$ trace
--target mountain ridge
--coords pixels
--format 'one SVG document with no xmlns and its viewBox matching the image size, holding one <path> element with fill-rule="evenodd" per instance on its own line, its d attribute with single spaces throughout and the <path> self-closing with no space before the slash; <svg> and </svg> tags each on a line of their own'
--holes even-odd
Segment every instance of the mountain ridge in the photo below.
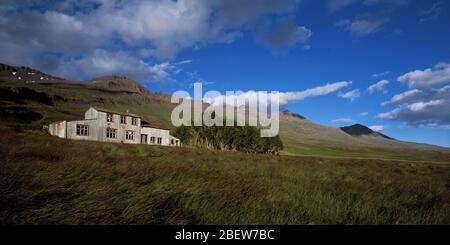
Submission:
<svg viewBox="0 0 450 245">
<path fill-rule="evenodd" d="M 102 76 L 86 81 L 88 84 L 97 88 L 104 89 L 108 91 L 115 92 L 113 91 L 120 92 L 125 92 L 143 94 L 148 94 L 151 92 L 138 82 L 127 77 L 123 76 Z"/>
<path fill-rule="evenodd" d="M 63 83 L 87 85 L 99 89 L 111 92 L 122 92 L 144 94 L 150 94 L 150 91 L 138 82 L 125 76 L 116 76 L 118 75 L 96 77 L 89 80 L 70 80 L 50 75 L 33 68 L 22 66 L 13 66 L 5 64 L 0 64 L 0 79 L 5 79 L 7 80 L 27 83 L 40 83 L 44 84 L 49 83 Z"/>
</svg>

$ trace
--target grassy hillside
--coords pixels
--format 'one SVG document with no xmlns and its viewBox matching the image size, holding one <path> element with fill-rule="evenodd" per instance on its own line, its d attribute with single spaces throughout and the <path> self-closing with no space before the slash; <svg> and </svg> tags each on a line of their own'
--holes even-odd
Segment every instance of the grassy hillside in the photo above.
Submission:
<svg viewBox="0 0 450 245">
<path fill-rule="evenodd" d="M 293 116 L 282 116 L 280 122 L 280 135 L 284 148 L 282 154 L 287 155 L 316 156 L 338 158 L 347 157 L 407 160 L 440 161 L 450 162 L 450 150 L 432 146 L 372 138 L 368 139 L 353 137 L 336 128 L 321 126 Z M 142 94 L 110 91 L 93 86 L 65 83 L 41 84 L 26 84 L 22 82 L 0 82 L 0 87 L 8 88 L 13 87 L 26 87 L 39 92 L 43 92 L 53 99 L 55 105 L 51 106 L 31 101 L 19 106 L 43 115 L 42 119 L 23 126 L 38 129 L 50 122 L 61 120 L 73 120 L 83 118 L 84 113 L 90 106 L 94 106 L 119 111 L 128 111 L 137 114 L 142 115 L 144 120 L 155 123 L 171 126 L 170 117 L 173 106 L 168 95 L 156 93 Z M 14 120 L 10 124 L 17 125 Z M 6 107 L 11 106 L 6 103 Z"/>
<path fill-rule="evenodd" d="M 314 158 L 310 157 L 272 156 L 225 152 L 214 152 L 195 149 L 151 146 L 141 145 L 137 146 L 83 141 L 70 141 L 48 136 L 44 131 L 14 128 L 2 126 L 0 139 L 2 160 L 0 164 L 0 224 L 7 224 L 450 224 L 450 165 L 428 162 Z"/>
<path fill-rule="evenodd" d="M 170 125 L 170 114 L 173 107 L 167 95 L 156 93 L 148 94 L 144 94 L 117 92 L 104 90 L 93 86 L 78 84 L 64 84 L 60 83 L 52 84 L 29 84 L 14 82 L 4 82 L 0 82 L 0 87 L 25 87 L 40 92 L 46 93 L 49 97 L 53 98 L 54 106 L 43 105 L 40 103 L 34 103 L 30 101 L 24 105 L 20 105 L 34 111 L 41 113 L 45 118 L 30 125 L 36 128 L 54 121 L 63 120 L 78 120 L 83 118 L 85 112 L 89 107 L 94 106 L 105 108 L 117 111 L 129 111 L 143 116 L 144 120 L 162 123 Z"/>
<path fill-rule="evenodd" d="M 353 137 L 345 133 L 338 128 L 328 127 L 315 124 L 306 120 L 283 117 L 280 121 L 280 136 L 283 142 L 284 148 L 284 154 L 289 155 L 314 156 L 337 158 L 367 158 L 404 160 L 450 162 L 450 150 L 445 148 L 421 144 L 411 143 L 372 137 Z"/>
</svg>

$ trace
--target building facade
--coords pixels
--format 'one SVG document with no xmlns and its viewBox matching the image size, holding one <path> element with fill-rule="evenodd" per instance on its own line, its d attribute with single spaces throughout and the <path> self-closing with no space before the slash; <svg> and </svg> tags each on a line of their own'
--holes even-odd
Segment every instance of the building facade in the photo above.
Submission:
<svg viewBox="0 0 450 245">
<path fill-rule="evenodd" d="M 54 122 L 49 125 L 49 134 L 62 138 L 84 140 L 133 144 L 151 144 L 173 146 L 181 146 L 180 140 L 170 135 L 169 130 L 161 127 L 153 127 L 149 125 L 142 125 L 142 121 L 140 116 L 134 114 L 115 112 L 91 107 L 90 109 L 86 111 L 84 120 Z"/>
</svg>

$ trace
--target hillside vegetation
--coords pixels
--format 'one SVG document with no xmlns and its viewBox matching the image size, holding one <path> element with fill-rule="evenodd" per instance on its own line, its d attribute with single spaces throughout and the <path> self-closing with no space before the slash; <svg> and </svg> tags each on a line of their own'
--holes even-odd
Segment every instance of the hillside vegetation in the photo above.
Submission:
<svg viewBox="0 0 450 245">
<path fill-rule="evenodd" d="M 2 160 L 0 164 L 0 224 L 7 224 L 450 224 L 450 165 L 427 162 L 357 159 L 333 159 L 310 157 L 277 156 L 231 152 L 215 152 L 197 149 L 134 145 L 65 140 L 48 136 L 44 131 L 19 128 L 9 128 L 2 126 L 0 139 Z"/>
<path fill-rule="evenodd" d="M 181 126 L 173 130 L 173 134 L 181 140 L 185 146 L 202 147 L 213 150 L 238 151 L 248 153 L 275 154 L 279 154 L 283 147 L 282 141 L 281 141 L 279 136 L 273 137 L 260 137 L 260 130 L 258 127 L 246 126 L 242 127 L 214 126 L 209 127 L 203 126 Z"/>
</svg>

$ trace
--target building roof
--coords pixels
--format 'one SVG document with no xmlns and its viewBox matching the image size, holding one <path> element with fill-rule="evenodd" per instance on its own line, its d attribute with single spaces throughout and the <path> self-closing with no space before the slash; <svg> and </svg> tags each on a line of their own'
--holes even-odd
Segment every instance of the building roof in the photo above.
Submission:
<svg viewBox="0 0 450 245">
<path fill-rule="evenodd" d="M 174 136 L 170 135 L 169 136 L 170 139 L 174 139 L 178 140 L 180 139 Z"/>
<path fill-rule="evenodd" d="M 171 129 L 166 126 L 159 124 L 145 122 L 141 124 L 141 127 L 153 128 L 166 130 L 170 130 Z"/>
<path fill-rule="evenodd" d="M 98 111 L 114 114 L 118 114 L 121 115 L 134 117 L 139 118 L 141 118 L 141 116 L 139 116 L 139 115 L 127 112 L 122 112 L 106 109 L 95 107 L 91 107 L 94 109 Z"/>
</svg>

